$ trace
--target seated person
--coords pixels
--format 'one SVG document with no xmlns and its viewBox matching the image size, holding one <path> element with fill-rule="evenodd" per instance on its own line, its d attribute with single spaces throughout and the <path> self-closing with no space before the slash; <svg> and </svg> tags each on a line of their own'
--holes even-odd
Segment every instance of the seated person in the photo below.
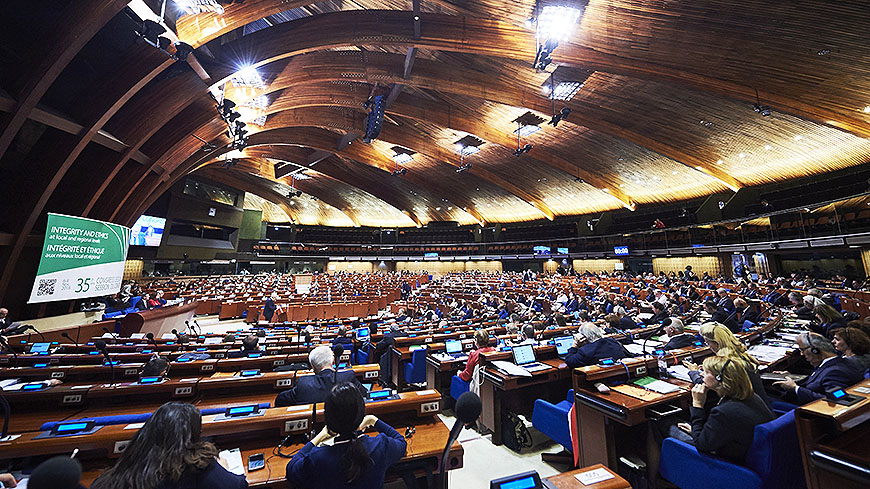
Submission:
<svg viewBox="0 0 870 489">
<path fill-rule="evenodd" d="M 844 358 L 852 362 L 854 367 L 863 372 L 870 369 L 870 338 L 862 329 L 851 327 L 844 328 L 835 328 L 830 331 L 833 338 L 832 342 L 836 350 L 843 355 Z"/>
<path fill-rule="evenodd" d="M 745 369 L 729 357 L 709 356 L 703 362 L 703 383 L 697 384 L 692 388 L 692 403 L 690 409 L 691 423 L 674 423 L 674 417 L 665 418 L 662 423 L 653 427 L 655 445 L 649 456 L 651 475 L 657 476 L 659 463 L 661 434 L 665 434 L 694 445 L 700 452 L 710 453 L 736 464 L 745 465 L 746 456 L 754 438 L 755 426 L 774 420 L 775 416 L 765 403 L 754 393 Z M 715 392 L 720 398 L 719 402 L 711 406 L 706 402 L 709 391 Z"/>
<path fill-rule="evenodd" d="M 574 346 L 569 349 L 564 362 L 571 368 L 597 364 L 601 359 L 610 358 L 617 360 L 631 355 L 618 341 L 612 338 L 604 337 L 602 330 L 592 322 L 582 323 L 579 329 L 579 333 L 575 336 Z"/>
<path fill-rule="evenodd" d="M 664 331 L 667 335 L 669 339 L 667 343 L 661 348 L 664 350 L 669 350 L 689 347 L 692 346 L 696 339 L 692 333 L 688 333 L 684 331 L 684 326 L 682 320 L 676 317 L 666 319 L 664 323 Z"/>
<path fill-rule="evenodd" d="M 218 449 L 211 443 L 202 441 L 200 437 L 202 424 L 200 411 L 190 403 L 171 402 L 162 405 L 134 435 L 131 441 L 114 466 L 102 473 L 91 485 L 91 489 L 150 488 L 170 489 L 195 488 L 240 489 L 249 487 L 245 477 L 233 474 L 223 467 L 218 458 Z"/>
<path fill-rule="evenodd" d="M 810 324 L 810 329 L 815 332 L 827 338 L 831 337 L 830 332 L 832 329 L 843 328 L 846 326 L 846 322 L 842 315 L 831 306 L 823 303 L 816 305 L 813 309 L 813 314 L 816 322 Z"/>
<path fill-rule="evenodd" d="M 228 353 L 228 358 L 241 358 L 249 356 L 250 354 L 263 353 L 258 347 L 259 338 L 255 335 L 248 335 L 243 339 L 241 350 L 235 350 Z"/>
<path fill-rule="evenodd" d="M 146 363 L 141 373 L 141 377 L 153 377 L 157 376 L 166 378 L 169 370 L 169 363 L 165 358 L 158 356 L 154 356 Z"/>
<path fill-rule="evenodd" d="M 150 299 L 150 295 L 146 293 L 142 296 L 141 296 L 139 301 L 135 304 L 135 309 L 140 311 L 144 310 L 148 310 L 152 307 L 149 304 Z"/>
<path fill-rule="evenodd" d="M 275 403 L 276 407 L 313 403 L 325 401 L 330 391 L 336 384 L 349 383 L 359 389 L 359 393 L 364 393 L 365 389 L 356 378 L 352 370 L 337 372 L 334 368 L 335 359 L 333 350 L 324 345 L 313 349 L 309 355 L 309 363 L 314 371 L 314 375 L 305 375 L 296 377 L 296 384 L 291 389 L 281 392 L 277 397 Z"/>
<path fill-rule="evenodd" d="M 343 345 L 346 351 L 353 351 L 353 339 L 348 336 L 347 329 L 345 326 L 340 326 L 337 333 L 337 337 L 332 340 L 332 346 L 339 344 Z"/>
<path fill-rule="evenodd" d="M 660 324 L 669 316 L 666 310 L 666 305 L 657 301 L 652 303 L 653 312 L 654 312 L 653 316 L 649 318 L 643 320 L 643 323 L 647 325 Z"/>
<path fill-rule="evenodd" d="M 770 407 L 771 401 L 765 390 L 762 380 L 758 372 L 759 364 L 755 358 L 748 354 L 745 345 L 726 327 L 720 323 L 708 322 L 701 325 L 699 333 L 714 355 L 728 357 L 742 361 L 755 393 Z M 687 359 L 682 362 L 689 370 L 689 376 L 692 382 L 697 384 L 702 382 L 702 375 L 699 370 L 699 366 Z"/>
<path fill-rule="evenodd" d="M 526 324 L 522 329 L 521 333 L 518 336 L 515 341 L 514 340 L 511 345 L 516 346 L 529 344 L 532 345 L 537 345 L 537 341 L 535 335 L 535 327 L 531 324 Z"/>
<path fill-rule="evenodd" d="M 863 379 L 863 372 L 859 371 L 850 361 L 839 356 L 831 342 L 817 333 L 806 332 L 799 335 L 796 341 L 802 355 L 815 369 L 808 377 L 797 383 L 791 378 L 773 383 L 778 387 L 785 390 L 784 400 L 790 402 L 801 405 L 826 396 L 827 390 L 836 387 L 848 387 Z"/>
<path fill-rule="evenodd" d="M 755 310 L 755 308 L 742 298 L 734 299 L 734 303 L 737 310 L 737 322 L 742 326 L 745 320 L 757 324 L 759 324 L 760 320 L 759 312 Z"/>
<path fill-rule="evenodd" d="M 402 435 L 373 415 L 365 415 L 365 404 L 361 393 L 350 384 L 339 384 L 331 389 L 325 399 L 324 414 L 326 425 L 316 436 L 296 453 L 287 465 L 286 480 L 295 487 L 350 488 L 379 488 L 384 486 L 385 473 L 389 467 L 400 460 L 405 454 L 407 443 Z M 372 427 L 380 433 L 376 437 L 366 436 L 363 432 Z M 328 446 L 321 446 L 322 443 L 333 438 L 335 442 Z"/>
<path fill-rule="evenodd" d="M 482 353 L 495 351 L 495 349 L 492 345 L 492 340 L 488 332 L 484 329 L 477 329 L 474 334 L 474 339 L 475 349 L 469 353 L 465 369 L 457 375 L 464 381 L 468 382 L 471 380 L 475 367 L 480 363 L 480 354 Z"/>
<path fill-rule="evenodd" d="M 706 301 L 704 304 L 705 311 L 711 315 L 710 322 L 716 322 L 725 325 L 730 331 L 735 332 L 740 331 L 740 327 L 737 324 L 736 319 L 736 315 L 726 312 L 723 308 L 719 308 L 715 301 Z"/>
</svg>

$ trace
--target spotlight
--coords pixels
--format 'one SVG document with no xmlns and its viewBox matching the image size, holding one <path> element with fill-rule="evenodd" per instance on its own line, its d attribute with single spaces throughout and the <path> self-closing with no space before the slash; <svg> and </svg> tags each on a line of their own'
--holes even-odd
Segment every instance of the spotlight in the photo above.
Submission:
<svg viewBox="0 0 870 489">
<path fill-rule="evenodd" d="M 524 146 L 515 150 L 514 149 L 513 155 L 518 157 L 525 153 L 529 153 L 532 149 L 532 145 L 530 144 L 525 144 Z"/>
<path fill-rule="evenodd" d="M 233 167 L 237 165 L 238 161 L 237 159 L 233 158 L 224 161 L 223 166 L 223 167 L 228 169 Z"/>
<path fill-rule="evenodd" d="M 402 169 L 393 170 L 392 175 L 397 176 L 404 175 L 407 173 L 407 169 L 406 168 L 402 168 Z"/>
<path fill-rule="evenodd" d="M 167 30 L 162 25 L 152 20 L 145 20 L 142 25 L 139 31 L 136 32 L 141 38 L 150 44 L 155 47 L 160 47 L 160 43 L 159 36 Z"/>
<path fill-rule="evenodd" d="M 759 95 L 757 89 L 755 89 L 756 95 L 756 102 L 753 106 L 755 112 L 763 116 L 763 117 L 770 116 L 771 112 L 769 107 L 761 104 Z"/>
<path fill-rule="evenodd" d="M 179 60 L 186 61 L 187 57 L 192 53 L 194 49 L 188 44 L 180 41 L 175 44 L 176 51 L 172 58 Z"/>
<path fill-rule="evenodd" d="M 578 176 L 579 177 L 575 177 L 574 182 L 581 183 L 586 183 L 584 179 Z"/>
<path fill-rule="evenodd" d="M 557 126 L 559 122 L 565 120 L 570 113 L 571 109 L 567 107 L 563 107 L 559 113 L 553 115 L 552 119 L 547 123 L 555 127 Z"/>
<path fill-rule="evenodd" d="M 303 194 L 304 193 L 300 190 L 293 191 L 292 188 L 288 195 L 288 198 L 297 198 L 302 196 Z"/>
<path fill-rule="evenodd" d="M 461 173 L 471 169 L 472 165 L 471 163 L 466 163 L 468 164 L 464 164 L 457 168 L 456 173 Z"/>
<path fill-rule="evenodd" d="M 172 41 L 168 38 L 163 36 L 159 36 L 157 40 L 158 40 L 158 48 L 164 51 L 168 51 L 169 46 L 172 45 Z"/>
</svg>

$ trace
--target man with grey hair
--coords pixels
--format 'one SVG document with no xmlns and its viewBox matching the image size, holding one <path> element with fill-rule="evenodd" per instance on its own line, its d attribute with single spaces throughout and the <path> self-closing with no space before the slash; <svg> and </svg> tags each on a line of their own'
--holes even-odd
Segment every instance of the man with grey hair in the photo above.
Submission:
<svg viewBox="0 0 870 489">
<path fill-rule="evenodd" d="M 730 298 L 728 290 L 720 288 L 716 291 L 719 298 L 717 302 L 717 307 L 725 310 L 729 315 L 735 311 L 735 305 L 732 299 Z"/>
<path fill-rule="evenodd" d="M 796 383 L 791 377 L 773 384 L 785 391 L 784 400 L 802 405 L 826 396 L 827 391 L 833 388 L 850 386 L 858 382 L 863 378 L 863 374 L 844 358 L 838 355 L 832 343 L 827 339 L 817 333 L 805 332 L 798 336 L 796 342 L 802 355 L 815 369 L 808 377 Z"/>
<path fill-rule="evenodd" d="M 337 384 L 346 383 L 354 384 L 359 390 L 361 394 L 365 396 L 366 390 L 356 378 L 352 370 L 337 372 L 334 368 L 335 359 L 333 351 L 328 346 L 322 345 L 312 350 L 309 355 L 309 363 L 314 371 L 314 375 L 304 375 L 296 377 L 296 385 L 290 389 L 282 392 L 276 397 L 275 406 L 277 407 L 324 402 L 332 388 Z"/>
<path fill-rule="evenodd" d="M 617 360 L 631 355 L 617 340 L 604 336 L 603 332 L 598 326 L 591 322 L 583 322 L 580 327 L 573 347 L 569 349 L 564 362 L 571 368 L 597 364 L 602 359 L 610 358 Z"/>
<path fill-rule="evenodd" d="M 684 325 L 681 319 L 676 317 L 672 317 L 664 320 L 664 331 L 670 340 L 661 348 L 664 350 L 676 349 L 690 347 L 695 341 L 695 336 L 691 333 L 686 333 L 684 330 Z"/>
</svg>

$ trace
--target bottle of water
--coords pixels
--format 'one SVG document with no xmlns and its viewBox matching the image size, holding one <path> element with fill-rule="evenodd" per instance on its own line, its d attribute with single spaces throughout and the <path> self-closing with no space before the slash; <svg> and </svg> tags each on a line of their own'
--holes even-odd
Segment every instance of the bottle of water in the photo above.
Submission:
<svg viewBox="0 0 870 489">
<path fill-rule="evenodd" d="M 668 377 L 666 356 L 664 350 L 658 354 L 657 359 L 658 371 L 658 375 L 660 379 L 667 379 Z"/>
</svg>

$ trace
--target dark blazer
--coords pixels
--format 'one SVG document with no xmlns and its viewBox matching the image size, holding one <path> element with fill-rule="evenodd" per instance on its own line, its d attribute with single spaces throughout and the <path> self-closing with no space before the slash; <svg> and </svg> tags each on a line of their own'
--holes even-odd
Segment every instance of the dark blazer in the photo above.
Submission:
<svg viewBox="0 0 870 489">
<path fill-rule="evenodd" d="M 638 327 L 637 323 L 627 316 L 623 316 L 620 320 L 619 325 L 619 329 L 626 330 L 630 330 L 635 329 Z"/>
<path fill-rule="evenodd" d="M 276 397 L 275 406 L 277 407 L 324 402 L 328 394 L 334 385 L 342 383 L 352 383 L 359 389 L 362 394 L 365 394 L 365 389 L 356 378 L 353 371 L 342 371 L 337 373 L 337 383 L 335 371 L 331 369 L 326 369 L 315 375 L 307 375 L 298 377 L 296 385 L 290 389 L 282 392 Z"/>
<path fill-rule="evenodd" d="M 760 318 L 759 312 L 755 310 L 750 306 L 746 309 L 740 312 L 739 322 L 741 327 L 743 322 L 747 320 L 756 324 L 759 324 Z"/>
<path fill-rule="evenodd" d="M 570 348 L 564 362 L 571 368 L 597 364 L 599 360 L 607 358 L 619 359 L 632 356 L 616 339 L 606 337 L 578 348 Z"/>
<path fill-rule="evenodd" d="M 817 368 L 805 379 L 798 383 L 797 393 L 793 390 L 786 392 L 784 399 L 801 405 L 826 396 L 826 390 L 835 387 L 848 387 L 860 381 L 863 377 L 862 372 L 855 368 L 854 364 L 841 357 L 833 357 Z"/>
<path fill-rule="evenodd" d="M 286 478 L 294 487 L 305 488 L 343 488 L 360 489 L 381 488 L 384 484 L 385 473 L 389 467 L 400 460 L 405 455 L 406 443 L 404 437 L 382 421 L 378 419 L 373 428 L 381 433 L 375 437 L 363 436 L 363 443 L 372 463 L 368 466 L 352 484 L 346 484 L 341 466 L 344 452 L 350 445 L 346 443 L 340 443 L 336 445 L 316 447 L 309 442 L 295 454 L 287 465 Z"/>
<path fill-rule="evenodd" d="M 722 297 L 717 300 L 717 308 L 723 309 L 729 313 L 734 312 L 736 307 L 733 301 L 730 297 L 726 296 L 727 297 Z"/>
<path fill-rule="evenodd" d="M 667 311 L 663 311 L 655 314 L 651 317 L 643 320 L 643 324 L 650 325 L 659 324 L 670 316 Z"/>
<path fill-rule="evenodd" d="M 670 338 L 668 342 L 661 348 L 664 350 L 669 350 L 688 347 L 693 345 L 696 339 L 692 333 L 683 333 Z"/>
<path fill-rule="evenodd" d="M 697 449 L 702 452 L 712 453 L 741 465 L 745 464 L 746 454 L 753 441 L 755 426 L 771 421 L 776 417 L 758 396 L 754 395 L 748 399 L 742 401 L 725 397 L 718 405 L 709 410 L 690 407 L 693 442 Z"/>
<path fill-rule="evenodd" d="M 271 322 L 272 318 L 274 314 L 277 309 L 277 306 L 271 298 L 267 298 L 264 306 L 263 315 L 267 322 Z"/>
<path fill-rule="evenodd" d="M 215 460 L 202 471 L 198 471 L 189 469 L 185 471 L 180 479 L 177 483 L 166 483 L 161 485 L 159 489 L 243 489 L 249 487 L 244 475 L 236 475 L 226 470 Z"/>
<path fill-rule="evenodd" d="M 724 325 L 731 331 L 735 333 L 740 331 L 740 326 L 737 325 L 736 318 L 736 314 L 731 314 L 721 308 L 720 308 L 711 314 L 711 321 L 718 322 Z"/>
<path fill-rule="evenodd" d="M 831 338 L 830 331 L 837 328 L 846 328 L 845 322 L 840 321 L 840 322 L 825 323 L 818 325 L 814 323 L 810 323 L 809 327 L 812 331 L 817 333 L 827 338 Z"/>
</svg>

